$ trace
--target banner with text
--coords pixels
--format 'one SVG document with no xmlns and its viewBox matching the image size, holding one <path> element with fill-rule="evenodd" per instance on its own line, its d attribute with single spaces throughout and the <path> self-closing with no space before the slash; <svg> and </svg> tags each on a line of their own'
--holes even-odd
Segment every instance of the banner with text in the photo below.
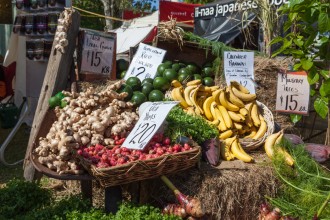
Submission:
<svg viewBox="0 0 330 220">
<path fill-rule="evenodd" d="M 126 139 L 122 146 L 131 149 L 143 150 L 161 126 L 166 118 L 171 109 L 180 102 L 175 102 L 169 101 L 167 102 L 157 102 L 147 103 L 147 107 L 143 111 L 138 121 Z"/>
<path fill-rule="evenodd" d="M 141 81 L 146 78 L 154 78 L 156 74 L 158 65 L 161 64 L 164 58 L 166 52 L 167 51 L 162 49 L 150 46 L 146 44 L 140 43 L 137 51 L 134 56 L 126 73 L 124 79 L 126 80 L 130 77 L 134 76 L 139 78 Z"/>
<path fill-rule="evenodd" d="M 244 86 L 249 90 L 251 94 L 255 94 L 254 71 L 254 53 L 252 52 L 235 52 L 227 51 L 225 52 L 224 53 L 224 69 L 225 77 L 227 85 L 230 85 L 230 81 L 236 81 L 243 85 Z"/>
<path fill-rule="evenodd" d="M 310 88 L 308 81 L 306 72 L 302 71 L 303 72 L 296 72 L 278 73 L 277 93 L 276 102 L 276 111 L 286 113 L 298 114 L 307 115 L 309 106 Z"/>
</svg>

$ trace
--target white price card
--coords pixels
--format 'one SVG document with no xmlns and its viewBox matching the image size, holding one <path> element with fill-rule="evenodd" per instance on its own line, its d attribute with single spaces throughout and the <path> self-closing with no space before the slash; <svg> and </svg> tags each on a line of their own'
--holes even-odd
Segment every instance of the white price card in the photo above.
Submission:
<svg viewBox="0 0 330 220">
<path fill-rule="evenodd" d="M 166 50 L 165 50 L 147 45 L 142 43 L 140 43 L 137 51 L 134 56 L 126 73 L 124 79 L 126 80 L 130 77 L 134 76 L 139 78 L 141 81 L 146 78 L 155 78 L 155 77 L 157 70 L 158 65 L 162 63 L 163 60 L 166 53 Z"/>
<path fill-rule="evenodd" d="M 309 102 L 310 92 L 310 86 L 307 77 L 307 73 L 303 71 L 299 71 L 301 72 L 296 72 L 278 73 L 277 89 L 276 106 L 276 111 L 286 113 L 298 114 L 307 115 L 308 113 Z"/>
<path fill-rule="evenodd" d="M 255 94 L 254 71 L 254 53 L 252 52 L 239 52 L 225 51 L 224 54 L 224 69 L 225 77 L 227 85 L 230 85 L 230 81 L 236 81 L 243 85 L 244 86 L 249 90 L 251 94 Z"/>
<path fill-rule="evenodd" d="M 112 71 L 113 57 L 115 52 L 115 38 L 111 36 L 107 36 L 101 35 L 95 32 L 90 32 L 86 31 L 84 35 L 82 55 L 81 64 L 81 72 L 88 72 L 105 75 L 109 75 Z"/>
<path fill-rule="evenodd" d="M 126 139 L 122 146 L 131 149 L 143 150 L 158 130 L 161 126 L 172 108 L 180 102 L 168 101 L 166 102 L 153 102 L 144 109 L 137 123 Z"/>
</svg>

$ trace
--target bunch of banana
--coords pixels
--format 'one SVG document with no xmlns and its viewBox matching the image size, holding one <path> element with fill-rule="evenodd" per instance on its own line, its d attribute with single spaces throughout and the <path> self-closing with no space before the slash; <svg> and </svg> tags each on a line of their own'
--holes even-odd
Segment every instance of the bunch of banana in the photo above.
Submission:
<svg viewBox="0 0 330 220">
<path fill-rule="evenodd" d="M 237 136 L 233 136 L 235 137 L 228 138 L 222 142 L 221 146 L 220 147 L 220 152 L 222 159 L 228 161 L 232 160 L 236 158 L 243 161 L 244 162 L 253 162 L 253 158 L 245 152 L 240 143 Z"/>
<path fill-rule="evenodd" d="M 291 156 L 283 147 L 279 146 L 279 145 L 281 142 L 284 134 L 282 129 L 281 131 L 270 135 L 266 138 L 264 145 L 264 148 L 267 155 L 270 159 L 274 158 L 274 156 L 276 153 L 280 154 L 284 157 L 286 162 L 289 166 L 293 166 L 294 162 L 293 158 Z"/>
<path fill-rule="evenodd" d="M 173 88 L 171 94 L 173 99 L 180 102 L 180 104 L 187 113 L 194 115 L 202 116 L 211 124 L 217 127 L 220 132 L 219 139 L 225 140 L 231 137 L 248 138 L 255 140 L 263 137 L 267 130 L 267 124 L 259 111 L 255 94 L 250 94 L 249 90 L 239 83 L 235 81 L 231 81 L 230 85 L 222 89 L 217 86 L 209 87 L 203 86 L 201 80 L 194 80 L 187 83 L 185 88 L 177 82 L 173 80 L 172 84 Z M 239 149 L 239 147 L 235 147 L 232 149 Z"/>
</svg>

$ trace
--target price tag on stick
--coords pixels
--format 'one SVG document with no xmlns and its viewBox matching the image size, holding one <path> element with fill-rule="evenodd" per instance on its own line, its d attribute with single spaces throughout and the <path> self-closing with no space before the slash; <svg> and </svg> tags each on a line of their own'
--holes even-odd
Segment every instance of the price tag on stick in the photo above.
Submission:
<svg viewBox="0 0 330 220">
<path fill-rule="evenodd" d="M 133 58 L 124 78 L 126 80 L 130 77 L 134 76 L 139 78 L 141 81 L 146 78 L 155 78 L 155 77 L 157 70 L 158 65 L 161 64 L 165 55 L 166 51 L 162 49 L 154 47 L 141 43 L 140 43 L 137 51 Z"/>
<path fill-rule="evenodd" d="M 251 94 L 255 94 L 254 70 L 254 53 L 252 52 L 237 52 L 227 51 L 225 52 L 224 53 L 224 69 L 225 77 L 227 85 L 230 85 L 230 81 L 236 81 L 243 85 L 244 86 L 249 90 Z"/>
<path fill-rule="evenodd" d="M 276 111 L 286 113 L 306 115 L 308 114 L 309 101 L 310 93 L 310 87 L 307 78 L 307 73 L 303 71 L 301 72 L 295 72 L 279 73 L 278 76 L 277 90 L 276 107 Z"/>
<path fill-rule="evenodd" d="M 145 108 L 143 112 L 140 116 L 140 118 L 135 126 L 126 139 L 122 146 L 131 149 L 143 150 L 158 130 L 163 123 L 169 112 L 173 107 L 180 102 L 174 102 L 168 101 L 170 102 L 154 102 Z"/>
</svg>

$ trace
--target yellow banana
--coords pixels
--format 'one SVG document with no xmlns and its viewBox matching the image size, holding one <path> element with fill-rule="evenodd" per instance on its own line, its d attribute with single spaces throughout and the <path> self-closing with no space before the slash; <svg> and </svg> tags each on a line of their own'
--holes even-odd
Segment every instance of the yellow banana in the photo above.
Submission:
<svg viewBox="0 0 330 220">
<path fill-rule="evenodd" d="M 241 84 L 236 81 L 231 81 L 230 84 L 234 86 L 242 92 L 246 94 L 249 94 L 250 92 L 248 89 Z"/>
<path fill-rule="evenodd" d="M 294 159 L 292 157 L 283 147 L 279 146 L 284 135 L 283 131 L 276 140 L 275 143 L 276 147 L 277 145 L 278 147 L 277 151 L 283 155 L 287 164 L 290 166 L 292 166 L 294 163 Z"/>
<path fill-rule="evenodd" d="M 210 87 L 201 85 L 200 87 L 200 91 L 208 93 L 212 93 L 212 89 Z"/>
<path fill-rule="evenodd" d="M 171 82 L 171 86 L 175 88 L 182 87 L 182 85 L 178 80 L 174 80 Z"/>
<path fill-rule="evenodd" d="M 222 116 L 220 111 L 217 107 L 217 105 L 215 101 L 214 100 L 211 104 L 210 111 L 211 109 L 211 113 L 214 119 L 218 119 L 220 122 L 218 126 L 218 128 L 220 131 L 224 131 L 228 129 L 227 128 L 224 121 L 223 116 Z"/>
<path fill-rule="evenodd" d="M 234 133 L 232 130 L 228 130 L 224 132 L 223 132 L 219 135 L 219 139 L 222 140 L 224 140 L 232 136 Z"/>
<path fill-rule="evenodd" d="M 233 124 L 234 128 L 238 130 L 242 130 L 243 129 L 243 125 L 239 123 L 235 122 L 233 122 Z"/>
<path fill-rule="evenodd" d="M 220 104 L 219 95 L 220 97 L 221 90 L 219 90 L 221 89 L 217 90 L 213 92 L 212 91 L 212 95 L 215 101 L 218 105 Z"/>
<path fill-rule="evenodd" d="M 211 105 L 211 104 L 214 100 L 212 96 L 211 96 L 207 98 L 206 99 L 203 104 L 203 108 L 205 117 L 209 120 L 212 121 L 214 119 L 210 109 Z"/>
<path fill-rule="evenodd" d="M 233 137 L 231 137 L 224 140 L 225 145 L 229 146 L 233 145 L 231 144 L 238 138 L 235 136 Z"/>
<path fill-rule="evenodd" d="M 213 92 L 221 88 L 218 86 L 211 86 L 209 87 L 211 91 L 212 92 Z"/>
<path fill-rule="evenodd" d="M 231 103 L 227 100 L 226 93 L 225 91 L 221 90 L 221 92 L 219 96 L 219 100 L 221 105 L 222 105 L 227 109 L 231 111 L 238 111 L 240 108 L 237 106 Z"/>
<path fill-rule="evenodd" d="M 233 128 L 233 124 L 232 120 L 229 115 L 227 109 L 221 105 L 218 105 L 217 107 L 220 111 L 226 125 L 226 127 L 230 129 Z"/>
<path fill-rule="evenodd" d="M 241 135 L 245 134 L 245 133 L 249 131 L 247 129 L 246 131 L 243 127 L 242 129 L 237 130 L 238 134 Z"/>
<path fill-rule="evenodd" d="M 252 126 L 250 129 L 250 134 L 244 137 L 245 138 L 252 138 L 256 135 L 257 131 L 256 127 Z"/>
<path fill-rule="evenodd" d="M 240 108 L 239 111 L 239 113 L 245 117 L 249 114 L 249 111 L 245 108 Z"/>
<path fill-rule="evenodd" d="M 232 146 L 228 145 L 224 144 L 226 143 L 221 143 L 220 148 L 220 154 L 223 160 L 228 161 L 230 161 L 234 159 L 235 158 L 233 154 L 231 152 L 230 147 Z"/>
<path fill-rule="evenodd" d="M 237 122 L 243 122 L 244 121 L 244 117 L 239 114 L 236 113 L 231 111 L 228 111 L 228 113 L 230 117 L 232 120 L 232 121 Z"/>
<path fill-rule="evenodd" d="M 186 113 L 190 115 L 191 115 L 195 116 L 196 114 L 195 109 L 194 111 L 194 107 L 190 107 L 192 106 L 188 107 L 186 110 L 188 111 Z"/>
<path fill-rule="evenodd" d="M 214 119 L 213 121 L 205 120 L 211 125 L 218 126 L 220 122 L 218 119 Z"/>
<path fill-rule="evenodd" d="M 265 134 L 267 130 L 267 124 L 264 119 L 260 114 L 259 116 L 261 120 L 261 123 L 259 128 L 256 134 L 252 139 L 256 139 L 255 140 L 260 138 L 263 137 L 264 133 Z"/>
<path fill-rule="evenodd" d="M 257 127 L 259 127 L 261 122 L 260 121 L 258 109 L 258 107 L 256 103 L 253 103 L 250 114 L 254 125 Z"/>
<path fill-rule="evenodd" d="M 190 94 L 193 89 L 197 88 L 197 85 L 192 85 L 194 86 L 187 86 L 184 90 L 184 98 L 189 106 L 193 106 L 194 104 L 190 99 Z"/>
<path fill-rule="evenodd" d="M 202 84 L 202 81 L 199 79 L 195 79 L 197 80 L 194 80 L 187 82 L 186 86 L 187 84 L 187 86 L 200 85 Z"/>
<path fill-rule="evenodd" d="M 232 88 L 231 88 L 234 95 L 243 101 L 247 102 L 248 101 L 252 101 L 256 99 L 256 94 L 247 94 L 240 91 L 235 87 L 233 85 Z"/>
<path fill-rule="evenodd" d="M 197 98 L 197 94 L 199 87 L 198 85 L 196 88 L 192 89 L 189 95 L 189 98 L 195 108 L 195 112 L 199 115 L 204 114 L 204 112 L 202 108 L 198 105 Z"/>
<path fill-rule="evenodd" d="M 171 95 L 173 99 L 173 100 L 178 101 L 180 101 L 180 105 L 184 108 L 187 108 L 189 106 L 185 100 L 182 95 L 182 87 L 178 87 L 173 89 L 172 88 Z"/>
<path fill-rule="evenodd" d="M 229 101 L 232 102 L 232 103 L 240 108 L 241 108 L 245 106 L 242 100 L 241 100 L 236 96 L 234 94 L 231 88 L 231 86 L 229 86 L 227 87 L 229 94 Z"/>
<path fill-rule="evenodd" d="M 235 139 L 231 146 L 231 151 L 237 159 L 242 160 L 244 162 L 252 162 L 253 160 L 253 158 L 245 152 L 243 148 L 241 146 L 237 139 Z"/>
</svg>

